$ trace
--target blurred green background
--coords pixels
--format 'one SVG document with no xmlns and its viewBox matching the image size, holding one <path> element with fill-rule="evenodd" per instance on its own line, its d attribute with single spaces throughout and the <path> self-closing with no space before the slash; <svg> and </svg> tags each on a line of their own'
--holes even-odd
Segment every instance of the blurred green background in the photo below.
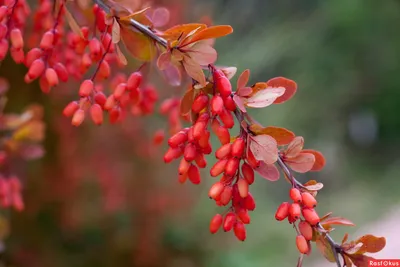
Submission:
<svg viewBox="0 0 400 267">
<path fill-rule="evenodd" d="M 209 235 L 208 222 L 214 214 L 224 211 L 207 198 L 208 188 L 214 181 L 205 170 L 201 186 L 178 184 L 175 172 L 178 163 L 166 166 L 161 161 L 165 148 L 141 151 L 142 141 L 152 131 L 166 126 L 165 118 L 159 117 L 138 122 L 130 118 L 121 126 L 92 126 L 90 122 L 79 128 L 72 128 L 67 120 L 59 115 L 70 96 L 65 88 L 52 99 L 42 94 L 35 84 L 27 86 L 19 83 L 25 71 L 23 67 L 4 68 L 11 62 L 5 62 L 0 70 L 0 75 L 9 78 L 11 85 L 9 110 L 18 111 L 26 104 L 35 101 L 45 105 L 46 121 L 48 125 L 45 146 L 47 153 L 44 159 L 30 164 L 23 172 L 26 179 L 24 195 L 27 208 L 26 212 L 6 214 L 11 220 L 11 233 L 5 241 L 5 249 L 1 256 L 6 266 L 98 266 L 155 266 L 178 267 L 295 266 L 297 259 L 294 230 L 286 223 L 278 223 L 274 218 L 276 207 L 288 198 L 288 185 L 283 179 L 273 183 L 259 178 L 251 189 L 258 206 L 251 214 L 252 223 L 247 227 L 247 240 L 242 243 L 237 241 L 232 233 Z M 173 1 L 180 6 L 185 22 L 195 22 L 204 15 L 210 16 L 216 24 L 231 24 L 235 33 L 217 41 L 216 48 L 219 52 L 218 65 L 237 66 L 239 74 L 248 67 L 251 71 L 251 82 L 265 81 L 276 76 L 282 76 L 295 80 L 299 87 L 296 96 L 287 103 L 250 112 L 262 124 L 285 127 L 305 138 L 305 147 L 320 150 L 327 158 L 327 166 L 322 172 L 298 176 L 299 180 L 315 179 L 326 185 L 319 195 L 319 214 L 332 211 L 337 215 L 351 219 L 358 227 L 385 220 L 387 213 L 399 210 L 400 162 L 399 150 L 400 146 L 400 36 L 397 29 L 400 24 L 400 0 L 308 0 L 304 1 L 284 0 L 241 0 L 199 1 Z M 339 242 L 347 231 L 353 239 L 357 228 L 339 228 L 332 235 Z M 312 266 L 313 261 L 323 258 L 317 252 L 305 259 L 304 266 Z M 388 248 L 399 235 L 400 231 L 393 230 L 387 238 Z M 398 249 L 387 255 L 392 258 L 400 257 Z M 143 159 L 143 152 L 153 156 L 153 161 Z M 214 162 L 209 156 L 209 166 Z"/>
</svg>

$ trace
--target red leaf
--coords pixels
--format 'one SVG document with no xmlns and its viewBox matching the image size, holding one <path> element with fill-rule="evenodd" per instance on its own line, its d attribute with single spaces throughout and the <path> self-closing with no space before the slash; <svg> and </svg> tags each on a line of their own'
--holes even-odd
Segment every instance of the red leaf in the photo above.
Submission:
<svg viewBox="0 0 400 267">
<path fill-rule="evenodd" d="M 180 107 L 180 113 L 181 115 L 185 115 L 189 113 L 191 110 L 193 102 L 194 96 L 194 90 L 190 89 L 192 90 L 188 90 L 182 98 L 181 100 Z"/>
<path fill-rule="evenodd" d="M 314 165 L 311 170 L 312 171 L 318 171 L 322 170 L 325 166 L 326 162 L 325 158 L 321 152 L 315 150 L 309 149 L 304 149 L 302 152 L 310 153 L 314 155 L 315 157 L 315 161 Z"/>
<path fill-rule="evenodd" d="M 315 158 L 313 154 L 306 153 L 300 152 L 297 156 L 293 158 L 289 158 L 284 160 L 291 169 L 299 173 L 304 173 L 310 171 L 314 164 L 315 160 Z"/>
<path fill-rule="evenodd" d="M 267 88 L 256 92 L 256 93 L 252 95 L 246 99 L 246 106 L 254 108 L 263 108 L 268 106 L 272 104 L 278 97 L 283 95 L 285 91 L 285 88 L 281 87 L 276 88 L 268 87 Z"/>
<path fill-rule="evenodd" d="M 268 86 L 275 87 L 282 87 L 286 89 L 284 94 L 278 98 L 274 101 L 274 104 L 278 104 L 286 102 L 288 100 L 296 93 L 297 89 L 297 84 L 293 81 L 289 79 L 282 77 L 275 77 L 277 78 L 273 78 L 268 81 L 267 82 Z"/>
<path fill-rule="evenodd" d="M 293 140 L 288 146 L 286 149 L 285 154 L 284 152 L 285 157 L 290 158 L 296 157 L 300 152 L 303 148 L 304 144 L 304 140 L 303 137 L 299 136 L 298 136 L 293 139 Z"/>
<path fill-rule="evenodd" d="M 353 255 L 348 255 L 348 256 L 354 264 L 355 266 L 360 267 L 368 267 L 370 266 L 369 263 L 371 260 L 375 260 L 371 257 L 359 254 L 351 254 Z"/>
<path fill-rule="evenodd" d="M 237 95 L 234 95 L 233 98 L 234 101 L 237 106 L 241 111 L 246 113 L 246 109 L 243 102 L 242 98 Z"/>
<path fill-rule="evenodd" d="M 243 71 L 239 77 L 237 83 L 237 88 L 239 92 L 240 90 L 240 89 L 246 86 L 249 80 L 250 75 L 250 71 L 249 69 L 245 69 L 247 70 Z"/>
<path fill-rule="evenodd" d="M 276 162 L 278 157 L 278 152 L 276 140 L 270 136 L 266 135 L 260 135 L 256 136 L 250 136 L 250 149 L 256 159 L 260 161 L 264 161 L 267 164 L 272 164 Z"/>
<path fill-rule="evenodd" d="M 355 242 L 358 243 L 363 243 L 363 245 L 359 251 L 358 250 L 357 254 L 362 254 L 367 252 L 370 253 L 376 253 L 380 251 L 385 247 L 386 243 L 386 239 L 383 237 L 378 237 L 371 235 L 364 235 Z"/>
<path fill-rule="evenodd" d="M 199 42 L 190 47 L 190 49 L 186 50 L 186 54 L 188 55 L 200 65 L 206 66 L 215 62 L 217 58 L 217 53 L 215 49 L 208 44 L 204 42 Z"/>
<path fill-rule="evenodd" d="M 255 170 L 260 174 L 260 176 L 270 181 L 276 181 L 280 178 L 280 174 L 278 169 L 277 168 L 274 164 L 266 164 L 265 162 L 261 162 L 259 167 Z"/>
<path fill-rule="evenodd" d="M 187 24 L 177 25 L 165 31 L 158 34 L 158 35 L 166 38 L 170 40 L 176 40 L 184 33 L 188 34 L 190 32 L 196 29 L 200 30 L 206 28 L 206 25 L 204 24 L 190 23 L 192 24 Z"/>
<path fill-rule="evenodd" d="M 277 142 L 278 145 L 286 145 L 290 143 L 295 138 L 295 134 L 292 132 L 284 128 L 272 126 L 269 126 L 264 128 L 260 125 L 256 124 L 253 124 L 248 128 L 256 135 L 264 134 L 272 136 Z"/>
<path fill-rule="evenodd" d="M 204 86 L 206 85 L 206 81 L 204 73 L 200 65 L 194 60 L 188 56 L 186 55 L 184 55 L 183 60 L 183 65 L 188 75 L 193 79 L 200 83 L 200 85 Z"/>
<path fill-rule="evenodd" d="M 340 225 L 351 226 L 355 226 L 355 224 L 349 220 L 341 217 L 330 217 L 323 221 L 321 221 L 321 225 L 323 226 L 334 225 Z"/>
</svg>

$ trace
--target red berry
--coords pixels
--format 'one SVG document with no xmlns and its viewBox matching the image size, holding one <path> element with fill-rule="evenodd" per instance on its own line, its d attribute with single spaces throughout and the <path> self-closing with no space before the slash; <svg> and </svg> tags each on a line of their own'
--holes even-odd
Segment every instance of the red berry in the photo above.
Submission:
<svg viewBox="0 0 400 267">
<path fill-rule="evenodd" d="M 45 69 L 45 65 L 44 61 L 40 58 L 35 60 L 34 60 L 30 66 L 28 71 L 28 75 L 31 80 L 34 80 L 38 78 L 44 73 Z"/>
<path fill-rule="evenodd" d="M 236 105 L 232 97 L 231 96 L 227 96 L 229 97 L 224 98 L 224 105 L 227 110 L 231 111 L 235 111 L 236 109 Z"/>
<path fill-rule="evenodd" d="M 245 227 L 243 223 L 239 221 L 237 221 L 234 225 L 234 233 L 238 240 L 243 241 L 246 239 L 246 231 Z"/>
<path fill-rule="evenodd" d="M 93 104 L 90 109 L 91 119 L 92 117 L 93 122 L 97 125 L 101 125 L 103 122 L 103 110 L 99 104 Z"/>
<path fill-rule="evenodd" d="M 194 184 L 200 184 L 201 180 L 200 173 L 198 167 L 192 164 L 189 168 L 188 173 L 188 177 L 190 181 Z"/>
<path fill-rule="evenodd" d="M 195 160 L 196 163 L 199 168 L 205 168 L 207 164 L 207 162 L 205 158 L 203 153 L 200 153 L 198 152 L 196 157 Z"/>
<path fill-rule="evenodd" d="M 129 77 L 127 83 L 127 90 L 131 91 L 132 90 L 136 90 L 140 85 L 142 81 L 142 74 L 139 72 L 133 72 Z"/>
<path fill-rule="evenodd" d="M 190 143 L 186 145 L 184 152 L 184 157 L 186 161 L 190 162 L 194 160 L 196 158 L 197 154 L 197 149 L 195 145 L 191 143 Z"/>
<path fill-rule="evenodd" d="M 236 221 L 236 215 L 232 212 L 228 212 L 230 213 L 227 213 L 224 219 L 223 226 L 224 231 L 226 232 L 231 231 Z"/>
<path fill-rule="evenodd" d="M 40 48 L 45 50 L 49 50 L 53 48 L 54 39 L 54 33 L 52 31 L 48 31 L 43 34 L 39 47 L 40 45 Z"/>
<path fill-rule="evenodd" d="M 13 48 L 18 49 L 22 49 L 24 45 L 24 43 L 21 31 L 17 28 L 13 28 L 10 33 L 10 37 L 11 43 Z"/>
<path fill-rule="evenodd" d="M 109 110 L 109 119 L 111 124 L 115 124 L 119 119 L 121 114 L 121 110 L 119 106 L 115 106 L 110 112 Z"/>
<path fill-rule="evenodd" d="M 292 203 L 290 206 L 289 211 L 290 215 L 295 219 L 298 220 L 296 219 L 300 218 L 301 210 L 300 204 L 296 203 Z"/>
<path fill-rule="evenodd" d="M 315 208 L 317 204 L 317 202 L 315 198 L 308 192 L 305 192 L 301 194 L 301 197 L 304 205 L 308 208 Z"/>
<path fill-rule="evenodd" d="M 164 161 L 165 163 L 169 163 L 173 161 L 175 159 L 179 158 L 183 153 L 181 149 L 179 148 L 172 148 L 172 147 L 168 149 L 164 156 Z"/>
<path fill-rule="evenodd" d="M 247 197 L 244 200 L 244 207 L 248 210 L 252 211 L 256 208 L 256 204 L 254 199 L 251 194 L 252 193 L 248 193 Z"/>
<path fill-rule="evenodd" d="M 118 100 L 122 97 L 125 92 L 127 87 L 126 84 L 127 83 L 119 83 L 115 89 L 113 93 L 115 99 Z"/>
<path fill-rule="evenodd" d="M 225 166 L 225 175 L 228 176 L 234 176 L 236 173 L 239 167 L 239 164 L 240 160 L 236 158 L 230 158 Z"/>
<path fill-rule="evenodd" d="M 59 81 L 58 76 L 56 72 L 53 68 L 47 68 L 45 72 L 45 75 L 48 83 L 50 87 L 52 87 L 58 85 Z"/>
<path fill-rule="evenodd" d="M 249 214 L 247 210 L 243 208 L 240 208 L 238 212 L 237 211 L 237 215 L 241 221 L 245 224 L 249 224 L 250 222 L 250 218 Z"/>
<path fill-rule="evenodd" d="M 211 101 L 211 111 L 213 115 L 217 115 L 221 114 L 224 109 L 224 103 L 222 97 L 218 95 L 214 95 Z"/>
<path fill-rule="evenodd" d="M 290 203 L 286 202 L 283 202 L 278 208 L 275 214 L 275 216 L 276 220 L 281 221 L 283 221 L 287 216 L 288 218 L 289 213 Z"/>
<path fill-rule="evenodd" d="M 313 209 L 306 208 L 302 210 L 302 212 L 304 219 L 308 222 L 313 226 L 319 223 L 320 221 L 320 219 L 318 215 L 314 209 Z"/>
<path fill-rule="evenodd" d="M 231 153 L 233 157 L 242 158 L 245 148 L 245 142 L 243 138 L 238 138 L 233 142 L 232 147 L 232 151 Z"/>
<path fill-rule="evenodd" d="M 79 109 L 79 105 L 78 102 L 74 101 L 71 102 L 64 108 L 63 113 L 64 116 L 69 117 L 73 116 L 75 112 Z"/>
<path fill-rule="evenodd" d="M 180 131 L 168 139 L 168 142 L 169 146 L 173 147 L 177 147 L 182 144 L 186 142 L 188 139 L 188 134 L 184 131 Z"/>
<path fill-rule="evenodd" d="M 227 164 L 228 160 L 226 159 L 221 160 L 217 161 L 214 165 L 210 170 L 210 175 L 213 177 L 215 177 L 223 173 Z"/>
<path fill-rule="evenodd" d="M 239 179 L 238 184 L 237 182 L 238 188 L 239 193 L 242 198 L 246 198 L 248 196 L 249 186 L 248 182 L 244 179 Z"/>
<path fill-rule="evenodd" d="M 307 240 L 311 240 L 313 236 L 313 229 L 309 223 L 305 221 L 303 221 L 299 223 L 298 226 L 300 232 L 306 239 Z"/>
<path fill-rule="evenodd" d="M 160 129 L 161 130 L 158 130 L 154 133 L 153 138 L 153 144 L 158 145 L 162 144 L 165 138 L 165 134 L 164 130 Z"/>
<path fill-rule="evenodd" d="M 222 145 L 229 143 L 230 143 L 230 134 L 227 128 L 223 127 L 224 126 L 219 126 L 216 131 L 215 133 L 217 136 Z"/>
<path fill-rule="evenodd" d="M 220 199 L 221 204 L 225 206 L 228 205 L 232 198 L 233 188 L 230 186 L 226 186 L 221 194 Z"/>
<path fill-rule="evenodd" d="M 189 170 L 190 164 L 191 166 L 190 162 L 186 161 L 185 158 L 182 158 L 179 165 L 178 170 L 178 171 L 180 175 L 185 173 Z"/>
<path fill-rule="evenodd" d="M 103 92 L 97 92 L 94 97 L 94 101 L 102 107 L 104 107 L 105 104 L 107 99 Z"/>
<path fill-rule="evenodd" d="M 219 148 L 215 153 L 216 158 L 219 159 L 223 159 L 229 156 L 231 152 L 231 147 L 232 147 L 231 143 L 228 143 L 224 145 Z"/>
<path fill-rule="evenodd" d="M 307 254 L 309 250 L 307 241 L 304 236 L 300 235 L 299 234 L 296 238 L 296 245 L 298 249 L 301 254 Z"/>
<path fill-rule="evenodd" d="M 94 88 L 94 85 L 92 80 L 88 79 L 82 82 L 79 89 L 79 95 L 82 97 L 88 97 L 92 92 Z"/>
<path fill-rule="evenodd" d="M 232 92 L 232 88 L 231 84 L 229 80 L 224 74 L 221 70 L 218 70 L 214 72 L 214 80 L 216 88 L 218 89 L 222 97 L 228 97 Z"/>
<path fill-rule="evenodd" d="M 255 179 L 254 172 L 254 171 L 249 164 L 245 163 L 243 163 L 241 168 L 242 172 L 242 173 L 244 177 L 247 181 L 249 185 L 253 184 Z"/>
<path fill-rule="evenodd" d="M 67 70 L 63 64 L 61 63 L 56 63 L 53 67 L 57 74 L 59 78 L 62 82 L 67 82 L 68 80 L 68 74 Z"/>
<path fill-rule="evenodd" d="M 295 202 L 297 203 L 301 203 L 302 199 L 300 190 L 296 188 L 291 188 L 289 194 L 290 198 Z"/>
<path fill-rule="evenodd" d="M 208 194 L 211 199 L 215 199 L 219 198 L 221 194 L 224 190 L 224 184 L 220 182 L 216 182 L 216 183 L 212 185 L 210 189 Z"/>
<path fill-rule="evenodd" d="M 195 113 L 199 113 L 207 106 L 209 99 L 207 95 L 201 94 L 195 98 L 195 99 L 192 104 L 192 111 Z"/>
<path fill-rule="evenodd" d="M 234 119 L 232 113 L 226 109 L 222 109 L 224 110 L 219 114 L 221 120 L 225 127 L 229 129 L 233 127 L 234 125 Z"/>
<path fill-rule="evenodd" d="M 78 109 L 74 114 L 72 118 L 72 125 L 77 126 L 81 125 L 85 118 L 85 111 L 82 109 Z"/>
<path fill-rule="evenodd" d="M 214 234 L 219 230 L 223 222 L 223 218 L 221 214 L 216 214 L 211 220 L 209 228 L 211 233 Z"/>
</svg>

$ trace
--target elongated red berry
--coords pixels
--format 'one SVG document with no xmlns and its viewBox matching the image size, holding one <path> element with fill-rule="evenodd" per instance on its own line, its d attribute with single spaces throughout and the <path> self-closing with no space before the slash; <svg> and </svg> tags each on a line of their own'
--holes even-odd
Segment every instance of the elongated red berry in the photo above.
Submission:
<svg viewBox="0 0 400 267">
<path fill-rule="evenodd" d="M 231 231 L 236 221 L 236 215 L 232 212 L 228 212 L 230 213 L 227 213 L 224 219 L 223 226 L 224 231 L 226 232 Z"/>
<path fill-rule="evenodd" d="M 188 173 L 188 177 L 190 181 L 194 184 L 200 184 L 201 180 L 200 173 L 198 167 L 192 164 L 189 168 Z"/>
<path fill-rule="evenodd" d="M 254 171 L 249 164 L 245 163 L 243 163 L 241 168 L 242 172 L 242 173 L 244 177 L 247 181 L 249 185 L 253 184 L 255 179 Z"/>
<path fill-rule="evenodd" d="M 226 159 L 221 160 L 217 161 L 214 165 L 210 170 L 210 175 L 213 177 L 215 177 L 223 173 L 227 164 L 228 160 Z"/>
<path fill-rule="evenodd" d="M 85 111 L 82 109 L 78 109 L 74 114 L 72 118 L 72 125 L 77 126 L 81 125 L 85 118 Z"/>
<path fill-rule="evenodd" d="M 142 74 L 139 72 L 133 72 L 129 77 L 127 83 L 127 90 L 136 90 L 140 85 L 142 81 Z"/>
<path fill-rule="evenodd" d="M 28 71 L 28 75 L 31 80 L 34 80 L 41 76 L 44 72 L 45 70 L 45 65 L 44 61 L 40 58 L 35 60 L 34 60 L 30 66 Z"/>
<path fill-rule="evenodd" d="M 62 82 L 67 82 L 68 80 L 68 75 L 69 75 L 67 70 L 63 64 L 61 63 L 56 63 L 53 67 L 57 74 L 59 78 Z"/>
<path fill-rule="evenodd" d="M 224 190 L 224 184 L 220 182 L 215 182 L 211 187 L 208 194 L 210 198 L 215 199 L 219 198 L 221 194 Z"/>
<path fill-rule="evenodd" d="M 300 204 L 296 203 L 292 203 L 290 206 L 289 211 L 290 215 L 295 219 L 298 220 L 296 219 L 300 218 L 301 210 Z"/>
<path fill-rule="evenodd" d="M 232 144 L 232 149 L 231 153 L 233 157 L 241 158 L 243 155 L 245 148 L 245 142 L 243 138 L 237 138 Z"/>
<path fill-rule="evenodd" d="M 184 152 L 184 157 L 186 161 L 190 162 L 194 160 L 196 158 L 197 154 L 197 149 L 195 145 L 191 143 L 190 143 L 186 145 Z"/>
<path fill-rule="evenodd" d="M 56 72 L 53 68 L 47 68 L 45 72 L 45 75 L 49 86 L 52 87 L 58 85 L 59 81 L 58 76 Z"/>
<path fill-rule="evenodd" d="M 234 233 L 238 240 L 243 241 L 245 241 L 246 237 L 246 230 L 245 226 L 241 221 L 237 221 L 234 225 Z"/>
<path fill-rule="evenodd" d="M 228 97 L 232 92 L 232 88 L 231 84 L 229 80 L 224 74 L 221 70 L 218 70 L 214 72 L 214 80 L 216 87 L 219 91 L 222 97 Z"/>
<path fill-rule="evenodd" d="M 54 33 L 52 31 L 48 31 L 44 33 L 41 40 L 40 45 L 39 45 L 41 49 L 48 50 L 53 48 L 54 38 Z"/>
<path fill-rule="evenodd" d="M 127 87 L 126 84 L 127 83 L 119 83 L 115 89 L 113 93 L 115 99 L 118 100 L 122 97 L 125 92 Z"/>
<path fill-rule="evenodd" d="M 307 192 L 303 192 L 301 195 L 302 200 L 304 205 L 308 208 L 315 208 L 317 204 L 317 202 L 315 198 L 309 193 Z"/>
<path fill-rule="evenodd" d="M 242 198 L 246 198 L 248 195 L 249 188 L 249 184 L 248 184 L 247 180 L 243 179 L 239 179 L 238 184 L 237 182 L 238 188 L 239 193 Z"/>
<path fill-rule="evenodd" d="M 247 210 L 243 208 L 241 208 L 237 211 L 237 215 L 241 221 L 245 224 L 249 224 L 251 219 L 250 218 L 249 214 Z"/>
<path fill-rule="evenodd" d="M 217 115 L 221 114 L 224 109 L 224 102 L 221 96 L 217 95 L 214 95 L 211 101 L 211 111 L 213 115 Z"/>
<path fill-rule="evenodd" d="M 182 158 L 179 165 L 178 169 L 178 173 L 181 174 L 187 173 L 191 164 L 189 163 L 191 162 L 186 161 L 185 158 Z"/>
<path fill-rule="evenodd" d="M 211 233 L 214 234 L 219 230 L 223 222 L 223 216 L 220 214 L 216 214 L 211 220 L 209 228 Z"/>
<path fill-rule="evenodd" d="M 206 107 L 208 103 L 209 99 L 207 95 L 201 94 L 196 97 L 192 105 L 192 110 L 194 113 L 198 113 Z"/>
<path fill-rule="evenodd" d="M 301 203 L 302 199 L 300 190 L 296 188 L 291 188 L 289 194 L 290 198 L 294 201 L 292 202 Z"/>
<path fill-rule="evenodd" d="M 232 196 L 233 188 L 230 186 L 226 186 L 221 194 L 220 200 L 221 204 L 225 206 L 228 205 L 232 198 Z"/>
<path fill-rule="evenodd" d="M 10 38 L 12 46 L 13 47 L 16 49 L 20 49 L 23 48 L 24 44 L 23 38 L 20 29 L 16 28 L 15 28 L 11 30 L 10 34 Z"/>
<path fill-rule="evenodd" d="M 275 216 L 276 220 L 281 221 L 282 221 L 288 217 L 289 213 L 290 203 L 286 202 L 283 202 L 278 208 L 275 214 Z"/>
<path fill-rule="evenodd" d="M 168 142 L 169 146 L 173 147 L 177 147 L 182 144 L 188 140 L 188 136 L 186 132 L 185 131 L 181 131 L 177 133 L 176 134 L 169 138 Z"/>
<path fill-rule="evenodd" d="M 306 239 L 307 240 L 311 240 L 313 236 L 313 229 L 309 223 L 305 221 L 303 221 L 298 224 L 298 228 L 300 232 Z"/>
<path fill-rule="evenodd" d="M 197 121 L 193 126 L 193 135 L 194 139 L 199 140 L 205 133 L 206 128 L 207 124 L 207 123 L 201 121 Z"/>
<path fill-rule="evenodd" d="M 99 104 L 93 104 L 90 109 L 91 119 L 92 117 L 93 122 L 97 125 L 101 125 L 103 122 L 103 110 Z"/>
<path fill-rule="evenodd" d="M 305 237 L 301 235 L 298 235 L 296 238 L 296 245 L 298 249 L 301 254 L 307 254 L 309 250 L 307 241 Z"/>
<path fill-rule="evenodd" d="M 63 113 L 64 116 L 69 117 L 73 116 L 75 112 L 79 109 L 79 103 L 77 101 L 73 101 L 71 102 L 64 108 Z"/>
<path fill-rule="evenodd" d="M 227 163 L 225 167 L 225 175 L 230 176 L 234 176 L 238 170 L 239 166 L 239 164 L 240 160 L 236 158 L 230 158 Z"/>
<path fill-rule="evenodd" d="M 244 199 L 244 207 L 248 210 L 253 211 L 256 207 L 256 203 L 252 195 L 250 194 L 252 193 L 248 193 L 247 197 L 245 198 Z"/>
<path fill-rule="evenodd" d="M 231 143 L 227 143 L 219 148 L 215 153 L 216 158 L 219 159 L 223 159 L 229 156 L 231 152 L 231 147 L 232 149 Z"/>
<path fill-rule="evenodd" d="M 104 107 L 105 104 L 107 100 L 107 98 L 103 92 L 97 92 L 94 97 L 94 101 L 102 107 Z"/>
<path fill-rule="evenodd" d="M 320 222 L 320 219 L 318 215 L 314 209 L 304 208 L 302 211 L 303 216 L 306 221 L 310 223 L 310 225 L 314 226 Z"/>
<path fill-rule="evenodd" d="M 165 163 L 169 163 L 181 156 L 183 153 L 182 149 L 178 148 L 176 148 L 170 147 L 167 151 L 164 156 L 164 161 Z"/>
<path fill-rule="evenodd" d="M 230 96 L 223 98 L 225 108 L 230 111 L 235 111 L 236 109 L 236 105 L 232 97 Z"/>
<path fill-rule="evenodd" d="M 88 79 L 82 82 L 79 89 L 79 95 L 82 97 L 88 97 L 91 93 L 93 91 L 94 85 L 92 80 Z"/>
<path fill-rule="evenodd" d="M 220 115 L 219 115 L 221 120 L 225 127 L 229 129 L 233 127 L 235 122 L 234 123 L 234 118 L 231 112 L 225 109 L 224 108 Z"/>
<path fill-rule="evenodd" d="M 156 131 L 153 136 L 153 144 L 158 145 L 162 144 L 165 138 L 165 131 L 162 129 L 160 129 Z"/>
<path fill-rule="evenodd" d="M 201 168 L 205 168 L 207 166 L 207 162 L 203 153 L 199 152 L 198 152 L 196 156 L 195 161 L 198 167 Z"/>
</svg>

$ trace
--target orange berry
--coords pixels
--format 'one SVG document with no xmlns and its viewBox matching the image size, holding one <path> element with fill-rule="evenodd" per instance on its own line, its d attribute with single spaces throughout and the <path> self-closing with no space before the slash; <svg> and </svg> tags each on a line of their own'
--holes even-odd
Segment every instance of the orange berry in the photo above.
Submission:
<svg viewBox="0 0 400 267">
<path fill-rule="evenodd" d="M 302 199 L 300 190 L 296 188 L 291 188 L 289 194 L 290 198 L 295 202 L 297 203 L 301 203 Z"/>
<path fill-rule="evenodd" d="M 306 238 L 302 235 L 297 235 L 296 240 L 296 245 L 298 249 L 301 254 L 307 254 L 309 250 L 308 244 Z"/>
<path fill-rule="evenodd" d="M 302 235 L 307 239 L 305 240 L 311 240 L 313 236 L 313 229 L 309 223 L 305 221 L 301 221 L 298 225 L 299 230 Z"/>
<path fill-rule="evenodd" d="M 295 219 L 298 220 L 296 219 L 300 218 L 301 210 L 300 204 L 296 203 L 292 203 L 290 206 L 289 211 L 290 215 Z"/>
<path fill-rule="evenodd" d="M 315 198 L 308 192 L 305 192 L 301 194 L 301 197 L 304 205 L 308 208 L 315 208 L 317 204 L 317 202 Z"/>
<path fill-rule="evenodd" d="M 311 224 L 313 226 L 319 223 L 320 221 L 320 219 L 318 215 L 314 209 L 304 208 L 302 211 L 303 216 L 305 220 Z"/>
<path fill-rule="evenodd" d="M 278 208 L 275 214 L 275 216 L 276 220 L 281 221 L 283 221 L 287 216 L 288 218 L 289 213 L 290 203 L 286 202 L 283 202 Z"/>
<path fill-rule="evenodd" d="M 215 133 L 221 143 L 221 144 L 225 145 L 224 144 L 230 143 L 230 134 L 227 128 L 223 127 L 224 126 L 219 126 L 216 131 Z"/>
</svg>

